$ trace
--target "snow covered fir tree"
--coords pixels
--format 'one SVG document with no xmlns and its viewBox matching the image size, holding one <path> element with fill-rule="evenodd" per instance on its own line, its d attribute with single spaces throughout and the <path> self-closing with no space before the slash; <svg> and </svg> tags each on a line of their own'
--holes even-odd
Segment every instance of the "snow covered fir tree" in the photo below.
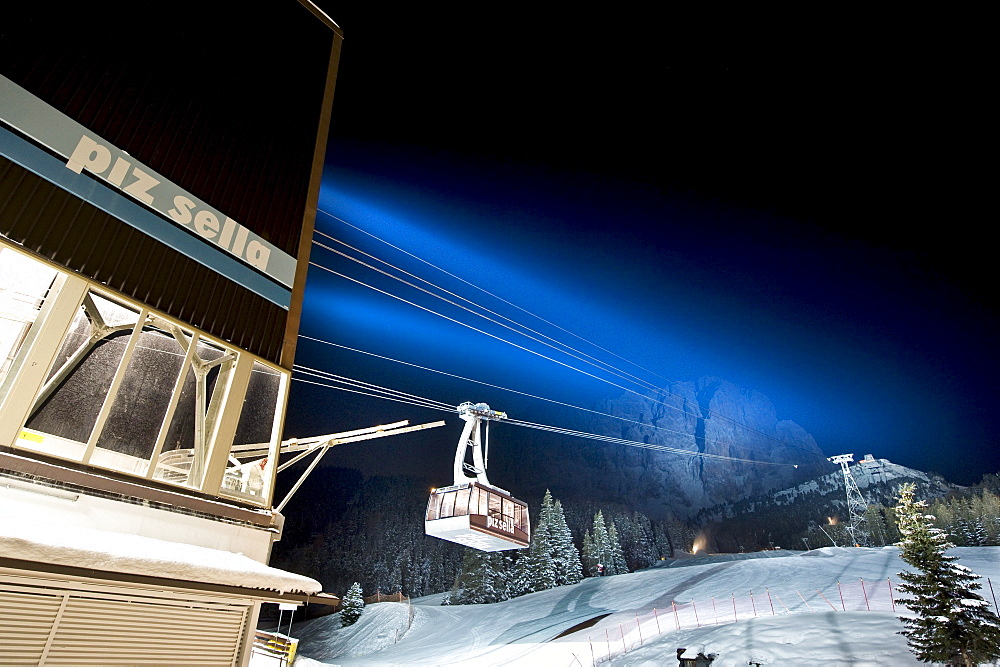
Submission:
<svg viewBox="0 0 1000 667">
<path fill-rule="evenodd" d="M 547 504 L 551 505 L 550 515 L 546 523 L 548 534 L 549 547 L 555 573 L 556 585 L 560 586 L 578 583 L 583 577 L 580 554 L 574 543 L 572 534 L 568 526 L 561 502 L 557 499 L 553 504 L 550 492 L 546 491 L 541 510 L 545 511 Z"/>
<path fill-rule="evenodd" d="M 613 521 L 608 525 L 605 521 L 603 512 L 599 510 L 594 517 L 592 528 L 584 534 L 583 543 L 583 565 L 588 576 L 604 576 L 628 573 L 629 569 L 620 542 L 617 530 Z"/>
<path fill-rule="evenodd" d="M 498 602 L 529 593 L 545 590 L 559 586 L 578 583 L 583 577 L 580 554 L 574 543 L 561 503 L 546 490 L 531 537 L 529 548 L 517 553 L 516 560 L 506 553 L 486 553 L 471 549 L 465 549 L 462 571 L 445 604 L 473 604 Z"/>
<path fill-rule="evenodd" d="M 341 620 L 342 627 L 346 627 L 354 624 L 361 617 L 365 604 L 361 585 L 355 581 L 342 599 Z"/>
<path fill-rule="evenodd" d="M 485 552 L 469 548 L 465 548 L 463 556 L 463 564 L 462 571 L 449 595 L 445 600 L 444 604 L 480 604 L 500 602 L 514 597 L 513 591 L 511 559 L 505 552 Z"/>
<path fill-rule="evenodd" d="M 926 514 L 927 502 L 915 500 L 913 484 L 901 487 L 898 504 L 895 508 L 900 533 L 902 537 L 900 557 L 916 571 L 898 573 L 903 582 L 898 589 L 910 597 L 903 602 L 916 616 L 900 617 L 905 628 L 902 632 L 911 650 L 920 661 L 969 666 L 1000 659 L 1000 621 L 986 602 L 976 591 L 980 590 L 979 576 L 966 567 L 955 562 L 957 558 L 946 553 L 952 546 L 944 532 L 933 526 L 934 516 Z"/>
</svg>

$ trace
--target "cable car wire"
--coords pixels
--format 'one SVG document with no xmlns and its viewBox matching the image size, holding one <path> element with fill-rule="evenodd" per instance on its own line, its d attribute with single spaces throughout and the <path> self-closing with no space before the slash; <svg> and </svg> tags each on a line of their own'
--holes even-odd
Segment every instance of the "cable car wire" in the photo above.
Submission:
<svg viewBox="0 0 1000 667">
<path fill-rule="evenodd" d="M 613 437 L 596 434 L 518 420 L 507 419 L 504 423 L 567 435 L 598 440 L 613 443 L 702 458 L 766 465 L 783 466 L 796 466 L 796 464 L 762 461 L 732 457 L 704 452 L 694 451 Z"/>
<path fill-rule="evenodd" d="M 631 388 L 612 381 L 576 367 L 532 349 L 505 339 L 494 334 L 433 310 L 427 307 L 408 300 L 400 296 L 373 286 L 310 260 L 310 265 L 387 296 L 444 319 L 482 334 L 509 345 L 557 364 L 571 370 L 645 399 L 662 406 L 696 418 L 700 417 L 679 407 L 641 393 Z M 768 439 L 786 446 L 790 443 L 760 431 L 727 416 L 714 413 L 721 419 Z"/>
<path fill-rule="evenodd" d="M 493 322 L 535 341 L 546 345 L 578 360 L 600 369 L 624 380 L 631 378 L 638 384 L 654 392 L 667 395 L 684 401 L 684 397 L 678 395 L 665 388 L 656 386 L 606 362 L 600 360 L 570 346 L 534 330 L 527 326 L 488 309 L 427 280 L 399 268 L 386 261 L 357 249 L 342 241 L 332 236 L 316 230 L 316 233 L 339 243 L 377 261 L 455 297 L 472 304 L 488 312 L 513 323 L 520 327 L 553 341 L 562 346 L 579 353 L 618 372 L 612 372 L 605 368 L 601 368 L 594 363 L 587 361 L 565 351 L 527 335 L 510 327 L 460 305 L 399 278 L 339 251 L 333 249 L 314 240 L 313 242 L 321 247 L 360 264 L 421 291 Z M 459 277 L 437 266 L 354 225 L 326 211 L 320 211 L 328 216 L 371 237 L 448 275 L 524 312 L 552 326 L 611 354 L 625 361 L 662 379 L 665 378 L 598 345 L 538 316 Z M 737 420 L 707 408 L 700 412 L 712 415 L 761 436 L 778 442 L 782 441 L 749 426 Z M 698 413 L 692 413 L 680 407 L 668 404 L 653 398 L 645 397 L 654 402 L 670 408 L 697 419 L 703 416 Z M 601 381 L 608 381 L 575 368 L 566 364 L 562 365 L 595 378 Z M 639 396 L 643 395 L 630 389 L 622 387 L 614 383 L 608 383 L 627 391 L 631 391 Z M 495 336 L 493 337 L 512 345 L 514 344 Z M 552 361 L 556 361 L 544 355 L 538 355 Z M 537 354 L 533 351 L 521 347 L 521 349 Z M 408 303 L 412 303 L 402 299 Z M 480 330 L 470 327 L 478 331 Z"/>
<path fill-rule="evenodd" d="M 450 411 L 454 411 L 454 406 L 450 404 L 425 398 L 412 394 L 379 386 L 375 384 L 301 366 L 295 365 L 292 369 L 300 373 L 325 380 L 339 382 L 351 387 L 357 387 L 372 391 L 405 399 L 429 408 Z"/>
<path fill-rule="evenodd" d="M 797 464 L 762 461 L 689 450 L 602 435 L 508 418 L 503 421 L 512 425 L 555 433 L 556 434 L 591 439 L 609 443 L 699 458 L 757 465 L 786 466 L 797 467 Z M 428 399 L 388 388 L 357 380 L 348 380 L 362 386 L 368 385 L 373 390 L 354 389 L 293 377 L 293 380 L 319 386 L 413 405 L 448 412 L 454 412 L 454 407 L 432 399 Z"/>
<path fill-rule="evenodd" d="M 486 382 L 431 368 L 366 351 L 299 334 L 300 338 L 316 342 L 381 359 L 465 381 L 474 383 L 531 398 L 617 420 L 637 425 L 643 427 L 686 436 L 690 434 L 677 430 L 642 422 L 580 406 Z M 297 364 L 294 369 L 301 368 Z"/>
<path fill-rule="evenodd" d="M 319 212 L 388 246 L 487 295 L 571 336 L 607 353 L 629 364 L 665 381 L 671 381 L 657 373 L 613 352 L 530 311 L 493 293 L 438 266 L 385 240 L 370 232 L 354 225 L 339 217 L 319 207 Z"/>
<path fill-rule="evenodd" d="M 483 315 L 410 283 L 387 272 L 383 271 L 347 254 L 329 247 L 315 240 L 312 242 L 318 246 L 385 275 L 449 303 L 550 347 L 591 365 L 607 367 L 602 369 L 624 379 L 628 378 L 654 391 L 662 388 L 641 378 L 585 352 L 525 325 L 423 278 L 352 246 L 341 240 L 317 230 L 316 234 L 323 236 L 371 259 L 387 266 L 403 274 L 428 285 L 487 313 L 511 323 L 551 342 L 546 343 L 504 324 Z M 559 348 L 565 348 L 592 361 L 586 360 Z"/>
<path fill-rule="evenodd" d="M 414 401 L 388 395 L 381 395 L 356 389 L 347 388 L 307 379 L 292 377 L 293 381 L 356 394 L 392 401 L 429 409 L 439 410 L 451 413 L 454 412 L 454 408 L 445 409 Z"/>
<path fill-rule="evenodd" d="M 318 246 L 404 284 L 470 313 L 527 338 L 601 370 L 624 380 L 630 379 L 652 391 L 659 391 L 660 388 L 637 377 L 619 372 L 614 367 L 599 360 L 589 361 L 584 357 L 589 355 L 580 356 L 571 353 L 541 339 L 518 330 L 510 326 L 428 290 L 358 259 L 323 244 L 314 240 L 313 243 Z M 610 370 L 597 365 L 599 363 L 610 367 Z M 518 325 L 530 331 L 534 330 Z"/>
</svg>

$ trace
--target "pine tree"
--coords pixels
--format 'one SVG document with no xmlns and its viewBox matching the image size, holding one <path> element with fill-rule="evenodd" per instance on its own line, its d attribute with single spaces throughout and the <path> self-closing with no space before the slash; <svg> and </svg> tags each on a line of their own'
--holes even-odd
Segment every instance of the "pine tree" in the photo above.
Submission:
<svg viewBox="0 0 1000 667">
<path fill-rule="evenodd" d="M 535 533 L 540 530 L 548 532 L 553 522 L 554 502 L 549 490 L 547 488 L 543 498 L 535 528 Z"/>
<path fill-rule="evenodd" d="M 526 553 L 522 552 L 517 561 L 514 587 L 518 595 L 549 589 L 556 586 L 556 576 L 549 548 L 547 531 L 541 530 L 535 530 L 532 534 L 529 548 Z"/>
<path fill-rule="evenodd" d="M 348 591 L 342 599 L 341 620 L 342 627 L 346 627 L 354 624 L 361 617 L 365 604 L 362 589 L 360 584 L 356 582 L 351 585 Z"/>
<path fill-rule="evenodd" d="M 653 527 L 648 517 L 638 512 L 634 512 L 629 516 L 623 516 L 614 522 L 618 528 L 621 545 L 629 570 L 633 570 L 648 567 L 658 560 L 659 556 L 655 543 Z"/>
<path fill-rule="evenodd" d="M 511 597 L 509 589 L 510 557 L 501 552 L 484 552 L 476 549 L 466 548 L 463 557 L 463 569 L 454 588 L 447 599 L 447 604 L 485 604 L 503 601 Z"/>
<path fill-rule="evenodd" d="M 565 585 L 578 583 L 583 577 L 580 554 L 573 542 L 572 535 L 567 523 L 561 502 L 556 499 L 551 515 L 549 528 L 550 548 L 556 580 L 556 585 Z"/>
<path fill-rule="evenodd" d="M 914 500 L 915 485 L 907 484 L 900 489 L 899 503 L 895 508 L 902 537 L 900 557 L 917 571 L 898 574 L 903 581 L 898 590 L 911 597 L 903 602 L 917 616 L 900 618 L 906 628 L 900 633 L 906 636 L 909 648 L 919 660 L 969 666 L 1000 658 L 1000 622 L 987 603 L 976 591 L 980 589 L 979 577 L 967 568 L 956 563 L 957 557 L 947 555 L 946 551 L 953 546 L 943 531 L 933 527 L 934 516 L 925 514 L 927 502 Z"/>
<path fill-rule="evenodd" d="M 584 534 L 581 558 L 584 575 L 590 577 L 597 576 L 597 566 L 599 562 L 599 555 L 596 553 L 593 539 L 589 528 Z"/>
<path fill-rule="evenodd" d="M 610 521 L 608 531 L 608 547 L 609 545 L 608 557 L 612 567 L 612 574 L 625 574 L 629 572 L 616 527 L 614 521 Z"/>
<path fill-rule="evenodd" d="M 592 567 L 591 576 L 598 576 L 602 567 L 604 575 L 617 574 L 614 570 L 612 551 L 607 529 L 602 511 L 598 510 L 594 517 L 591 536 L 592 552 Z"/>
</svg>

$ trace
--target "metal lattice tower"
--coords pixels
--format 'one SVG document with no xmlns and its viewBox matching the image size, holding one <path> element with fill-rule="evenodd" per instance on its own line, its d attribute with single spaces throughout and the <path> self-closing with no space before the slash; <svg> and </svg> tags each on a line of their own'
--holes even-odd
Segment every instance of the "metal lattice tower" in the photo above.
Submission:
<svg viewBox="0 0 1000 667">
<path fill-rule="evenodd" d="M 843 473 L 846 492 L 849 521 L 847 529 L 852 544 L 858 546 L 870 546 L 871 540 L 867 527 L 867 522 L 865 516 L 868 508 L 867 503 L 862 495 L 850 469 L 849 464 L 854 461 L 853 454 L 844 454 L 827 458 L 833 463 L 840 465 Z"/>
</svg>

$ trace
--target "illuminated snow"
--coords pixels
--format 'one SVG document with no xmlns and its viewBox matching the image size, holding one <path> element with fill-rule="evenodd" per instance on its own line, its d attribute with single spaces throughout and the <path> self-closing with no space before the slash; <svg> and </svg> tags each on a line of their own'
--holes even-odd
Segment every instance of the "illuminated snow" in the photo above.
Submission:
<svg viewBox="0 0 1000 667">
<path fill-rule="evenodd" d="M 340 629 L 338 614 L 294 625 L 291 635 L 301 638 L 296 666 L 393 664 L 546 665 L 591 665 L 595 662 L 614 665 L 676 665 L 676 648 L 687 648 L 686 658 L 701 652 L 719 654 L 712 667 L 746 666 L 750 661 L 766 665 L 919 665 L 899 633 L 902 607 L 893 612 L 887 600 L 879 599 L 885 610 L 865 611 L 864 601 L 848 603 L 846 611 L 815 607 L 811 613 L 796 599 L 795 591 L 823 590 L 836 596 L 837 582 L 883 582 L 907 567 L 898 557 L 898 548 L 828 548 L 806 552 L 778 552 L 693 558 L 627 575 L 586 580 L 580 584 L 539 592 L 494 605 L 440 606 L 441 595 L 415 601 L 411 627 L 406 603 L 371 604 L 356 625 Z M 702 617 L 703 626 L 678 629 L 665 617 L 659 635 L 649 615 L 653 606 L 664 608 L 663 600 L 704 600 L 745 595 L 752 589 L 755 593 L 767 590 L 780 595 L 792 614 L 775 605 L 777 612 L 717 624 Z M 1000 547 L 956 548 L 951 551 L 981 577 L 987 596 L 986 577 L 1000 582 Z M 608 614 L 592 626 L 556 639 L 561 632 L 601 614 Z M 642 618 L 643 641 L 640 645 L 635 622 L 637 612 Z M 623 651 L 618 627 L 626 627 L 627 654 Z"/>
</svg>

